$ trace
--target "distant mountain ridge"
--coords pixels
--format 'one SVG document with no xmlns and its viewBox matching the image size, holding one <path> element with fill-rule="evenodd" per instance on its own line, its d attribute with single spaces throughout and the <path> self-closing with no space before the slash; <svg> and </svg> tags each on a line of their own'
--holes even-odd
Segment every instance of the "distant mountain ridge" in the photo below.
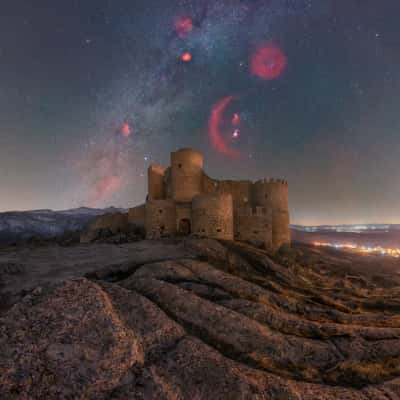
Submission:
<svg viewBox="0 0 400 400">
<path fill-rule="evenodd" d="M 299 231 L 308 232 L 328 232 L 359 233 L 371 231 L 376 231 L 374 232 L 383 231 L 388 232 L 386 231 L 400 230 L 400 224 L 386 224 L 381 223 L 377 224 L 352 224 L 330 225 L 302 226 L 303 225 L 291 225 L 291 229 Z"/>
<path fill-rule="evenodd" d="M 59 237 L 69 232 L 81 231 L 93 219 L 97 216 L 109 213 L 122 212 L 126 212 L 126 209 L 111 207 L 102 209 L 83 207 L 79 208 L 55 211 L 49 209 L 25 211 L 11 211 L 0 213 L 0 243 L 4 244 L 27 240 L 32 238 L 43 239 L 47 239 Z"/>
<path fill-rule="evenodd" d="M 67 233 L 81 231 L 87 226 L 87 224 L 97 216 L 107 214 L 105 213 L 128 212 L 125 208 L 109 207 L 104 209 L 84 207 L 61 210 L 42 209 L 25 211 L 14 211 L 0 212 L 0 244 L 4 244 L 28 240 L 33 238 L 38 239 L 47 239 L 60 237 Z M 354 224 L 305 226 L 293 224 L 291 227 L 292 231 L 314 233 L 352 233 L 383 232 L 396 231 L 400 230 L 400 224 Z"/>
</svg>

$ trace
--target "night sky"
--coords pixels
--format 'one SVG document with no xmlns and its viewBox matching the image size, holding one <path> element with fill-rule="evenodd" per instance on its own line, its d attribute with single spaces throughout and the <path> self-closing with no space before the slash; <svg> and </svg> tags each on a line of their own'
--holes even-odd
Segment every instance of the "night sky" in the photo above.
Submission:
<svg viewBox="0 0 400 400">
<path fill-rule="evenodd" d="M 302 224 L 400 222 L 400 4 L 399 0 L 55 0 L 27 1 L 2 1 L 0 16 L 0 211 L 44 208 L 61 209 L 82 206 L 133 206 L 143 202 L 146 192 L 146 169 L 151 162 L 169 165 L 169 153 L 181 147 L 192 147 L 204 153 L 206 173 L 216 178 L 249 179 L 275 177 L 288 179 L 292 222 Z"/>
</svg>

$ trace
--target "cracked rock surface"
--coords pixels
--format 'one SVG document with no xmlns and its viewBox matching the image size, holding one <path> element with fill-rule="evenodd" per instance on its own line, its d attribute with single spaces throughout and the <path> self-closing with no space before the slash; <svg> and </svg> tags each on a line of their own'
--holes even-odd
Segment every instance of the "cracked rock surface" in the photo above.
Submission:
<svg viewBox="0 0 400 400">
<path fill-rule="evenodd" d="M 66 281 L 55 274 L 40 287 L 32 290 L 0 316 L 0 399 L 150 399 L 183 400 L 190 399 L 385 400 L 400 399 L 400 292 L 397 277 L 393 274 L 391 279 L 361 274 L 362 257 L 354 270 L 345 256 L 316 252 L 306 247 L 288 251 L 272 258 L 262 251 L 243 244 L 202 239 L 187 239 L 182 241 L 134 244 L 123 248 L 127 258 L 112 263 L 103 247 L 104 261 L 74 272 Z M 23 275 L 29 266 L 28 262 L 18 272 Z M 62 270 L 62 259 L 55 270 Z M 91 251 L 97 247 L 85 247 Z"/>
</svg>

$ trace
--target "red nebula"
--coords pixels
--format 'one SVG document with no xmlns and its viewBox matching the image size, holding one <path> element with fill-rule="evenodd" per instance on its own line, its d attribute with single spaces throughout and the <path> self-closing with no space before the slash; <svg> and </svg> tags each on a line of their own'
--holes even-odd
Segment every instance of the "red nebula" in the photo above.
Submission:
<svg viewBox="0 0 400 400">
<path fill-rule="evenodd" d="M 234 96 L 229 96 L 222 99 L 212 108 L 211 115 L 209 121 L 209 132 L 212 143 L 216 150 L 221 153 L 235 158 L 239 157 L 240 153 L 236 150 L 229 147 L 227 143 L 224 140 L 220 131 L 220 126 L 222 122 L 224 112 L 228 105 L 233 101 L 237 100 L 238 98 Z"/>
<path fill-rule="evenodd" d="M 240 117 L 238 113 L 234 113 L 233 117 L 232 118 L 232 124 L 235 128 L 236 127 L 240 124 Z"/>
<path fill-rule="evenodd" d="M 278 78 L 283 72 L 287 66 L 287 58 L 284 52 L 278 47 L 274 45 L 267 45 L 256 50 L 252 57 L 251 64 L 251 72 L 256 76 L 268 80 L 272 80 Z"/>
<path fill-rule="evenodd" d="M 181 55 L 181 60 L 184 62 L 190 62 L 192 60 L 192 56 L 191 53 L 187 52 L 186 52 Z"/>
<path fill-rule="evenodd" d="M 193 29 L 193 21 L 191 17 L 180 17 L 175 20 L 175 30 L 178 36 L 182 38 L 183 38 L 190 34 L 190 33 Z"/>
<path fill-rule="evenodd" d="M 103 200 L 108 198 L 121 188 L 122 184 L 122 179 L 118 176 L 112 175 L 108 175 L 110 176 L 105 176 L 98 179 L 95 183 L 91 190 L 90 197 L 89 201 L 92 206 L 96 204 L 99 200 Z"/>
<path fill-rule="evenodd" d="M 132 132 L 131 128 L 129 124 L 125 122 L 125 123 L 122 124 L 119 130 L 120 134 L 125 137 L 129 137 L 130 136 Z"/>
</svg>

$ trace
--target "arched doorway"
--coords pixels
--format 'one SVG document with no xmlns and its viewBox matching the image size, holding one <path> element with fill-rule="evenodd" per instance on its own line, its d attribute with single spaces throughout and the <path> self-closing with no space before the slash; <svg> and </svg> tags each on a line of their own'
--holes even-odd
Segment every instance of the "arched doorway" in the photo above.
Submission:
<svg viewBox="0 0 400 400">
<path fill-rule="evenodd" d="M 179 221 L 179 224 L 178 231 L 180 235 L 189 235 L 191 232 L 191 223 L 189 219 L 184 218 Z"/>
</svg>

